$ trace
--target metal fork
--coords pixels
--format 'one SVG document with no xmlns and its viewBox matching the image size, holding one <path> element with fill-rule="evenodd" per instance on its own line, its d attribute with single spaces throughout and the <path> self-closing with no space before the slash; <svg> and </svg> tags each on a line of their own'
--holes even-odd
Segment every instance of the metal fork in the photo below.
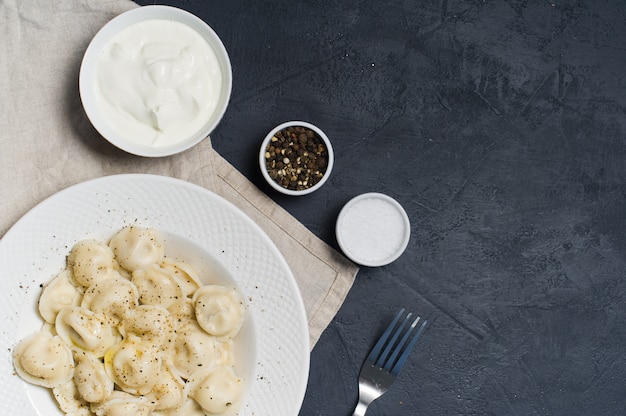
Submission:
<svg viewBox="0 0 626 416">
<path fill-rule="evenodd" d="M 364 416 L 369 405 L 387 391 L 389 387 L 395 380 L 413 348 L 427 325 L 428 321 L 424 320 L 417 331 L 412 335 L 420 319 L 418 315 L 411 323 L 412 314 L 408 313 L 403 319 L 406 310 L 402 308 L 396 316 L 368 355 L 361 369 L 359 376 L 359 400 L 352 416 Z M 410 326 L 405 331 L 405 327 L 411 322 Z"/>
</svg>

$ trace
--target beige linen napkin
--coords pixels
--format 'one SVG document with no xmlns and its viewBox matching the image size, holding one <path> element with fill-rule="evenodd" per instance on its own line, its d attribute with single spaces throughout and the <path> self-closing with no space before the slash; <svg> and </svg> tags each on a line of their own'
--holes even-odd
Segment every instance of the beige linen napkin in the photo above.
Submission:
<svg viewBox="0 0 626 416">
<path fill-rule="evenodd" d="M 4 234 L 15 221 L 43 199 L 71 185 L 100 176 L 123 173 L 149 173 L 171 176 L 197 184 L 215 192 L 236 205 L 261 226 L 283 253 L 295 276 L 305 303 L 310 329 L 310 342 L 312 348 L 341 305 L 354 280 L 358 268 L 314 235 L 256 187 L 213 150 L 208 139 L 184 153 L 167 158 L 151 159 L 126 154 L 110 145 L 96 133 L 85 116 L 79 98 L 77 80 L 82 56 L 91 38 L 111 18 L 138 5 L 127 0 L 2 0 L 0 4 L 0 210 L 0 236 Z"/>
</svg>

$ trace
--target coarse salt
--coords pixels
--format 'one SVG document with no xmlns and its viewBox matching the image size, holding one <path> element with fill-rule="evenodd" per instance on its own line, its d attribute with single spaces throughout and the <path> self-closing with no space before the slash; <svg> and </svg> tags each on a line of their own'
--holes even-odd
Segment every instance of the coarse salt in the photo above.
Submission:
<svg viewBox="0 0 626 416">
<path fill-rule="evenodd" d="M 365 266 L 378 266 L 387 264 L 398 258 L 406 248 L 410 234 L 410 225 L 406 213 L 399 203 L 384 194 L 370 193 L 358 196 L 346 204 L 338 219 L 337 226 L 337 237 L 339 244 L 346 255 L 354 261 Z"/>
</svg>

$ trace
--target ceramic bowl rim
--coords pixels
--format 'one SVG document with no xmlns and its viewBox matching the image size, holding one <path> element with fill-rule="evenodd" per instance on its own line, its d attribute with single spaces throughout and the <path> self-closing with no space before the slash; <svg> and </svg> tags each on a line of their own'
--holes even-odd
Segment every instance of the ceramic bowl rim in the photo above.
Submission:
<svg viewBox="0 0 626 416">
<path fill-rule="evenodd" d="M 293 120 L 282 123 L 271 130 L 264 139 L 261 145 L 259 153 L 259 166 L 262 174 L 267 183 L 275 190 L 286 195 L 295 196 L 300 196 L 309 194 L 317 190 L 323 186 L 328 179 L 334 166 L 334 153 L 331 142 L 327 135 L 318 127 L 306 121 Z M 303 190 L 291 190 L 284 188 L 271 178 L 265 164 L 265 154 L 267 146 L 271 139 L 277 132 L 292 126 L 301 126 L 314 131 L 323 141 L 327 147 L 328 155 L 328 161 L 326 169 L 320 181 L 313 186 Z"/>
<path fill-rule="evenodd" d="M 108 21 L 93 37 L 84 53 L 79 70 L 79 93 L 82 105 L 87 117 L 95 129 L 102 137 L 115 146 L 129 153 L 146 157 L 161 157 L 173 155 L 189 149 L 207 138 L 215 129 L 223 117 L 229 104 L 232 91 L 232 69 L 228 53 L 222 41 L 216 33 L 208 24 L 198 17 L 184 10 L 172 6 L 148 5 L 135 8 L 122 13 Z M 134 143 L 124 137 L 114 130 L 102 114 L 99 107 L 94 86 L 97 60 L 100 53 L 110 40 L 114 36 L 122 30 L 143 20 L 168 19 L 180 22 L 193 29 L 203 37 L 214 51 L 220 64 L 223 79 L 220 95 L 216 109 L 201 129 L 184 140 L 168 146 L 156 147 Z"/>
<path fill-rule="evenodd" d="M 335 227 L 336 240 L 343 253 L 352 261 L 363 266 L 370 267 L 378 267 L 390 264 L 399 258 L 405 251 L 409 244 L 411 233 L 411 225 L 406 211 L 399 202 L 390 196 L 383 193 L 375 192 L 367 192 L 356 196 L 349 200 L 343 207 L 338 215 Z M 388 256 L 378 261 L 361 257 L 347 246 L 344 240 L 344 231 L 342 228 L 343 220 L 349 213 L 350 208 L 364 200 L 373 198 L 383 200 L 396 208 L 402 217 L 403 229 L 402 241 L 395 251 Z"/>
</svg>

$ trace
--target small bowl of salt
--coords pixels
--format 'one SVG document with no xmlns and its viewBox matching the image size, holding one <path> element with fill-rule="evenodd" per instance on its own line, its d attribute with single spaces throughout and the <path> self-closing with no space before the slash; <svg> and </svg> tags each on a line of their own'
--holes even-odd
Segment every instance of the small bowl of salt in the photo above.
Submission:
<svg viewBox="0 0 626 416">
<path fill-rule="evenodd" d="M 336 226 L 336 238 L 341 249 L 348 258 L 354 262 L 363 266 L 376 267 L 389 264 L 399 258 L 407 247 L 410 237 L 410 223 L 405 210 L 396 200 L 386 194 L 372 192 L 359 195 L 350 200 L 342 209 L 337 219 Z"/>
</svg>

